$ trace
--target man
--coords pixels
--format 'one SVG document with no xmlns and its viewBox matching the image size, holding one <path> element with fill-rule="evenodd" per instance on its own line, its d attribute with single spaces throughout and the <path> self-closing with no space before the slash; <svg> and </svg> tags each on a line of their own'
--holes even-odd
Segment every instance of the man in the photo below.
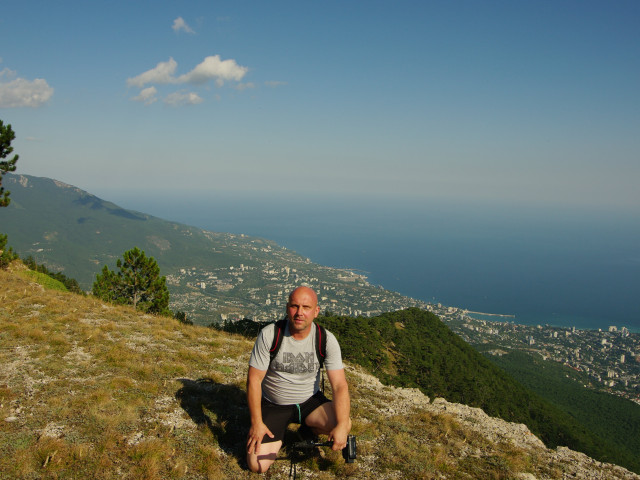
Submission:
<svg viewBox="0 0 640 480">
<path fill-rule="evenodd" d="M 247 442 L 247 464 L 252 471 L 261 473 L 266 472 L 276 458 L 282 444 L 285 431 L 289 423 L 301 423 L 301 429 L 309 429 L 315 434 L 325 434 L 333 443 L 332 450 L 340 450 L 346 446 L 347 436 L 351 429 L 350 410 L 350 399 L 339 345 L 334 335 L 327 331 L 325 367 L 333 391 L 333 401 L 328 400 L 319 389 L 320 370 L 316 357 L 315 338 L 317 331 L 312 322 L 320 312 L 315 292 L 309 287 L 298 287 L 291 293 L 286 307 L 288 320 L 281 346 L 274 360 L 270 364 L 270 351 L 275 331 L 275 324 L 270 324 L 259 333 L 250 358 L 247 382 L 247 396 L 251 419 L 251 425 Z"/>
</svg>

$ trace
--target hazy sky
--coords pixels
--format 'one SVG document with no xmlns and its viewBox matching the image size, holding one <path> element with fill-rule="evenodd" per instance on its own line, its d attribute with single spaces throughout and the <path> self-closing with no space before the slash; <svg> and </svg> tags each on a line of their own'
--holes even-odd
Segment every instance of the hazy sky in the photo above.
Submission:
<svg viewBox="0 0 640 480">
<path fill-rule="evenodd" d="M 625 1 L 331 1 L 22 1 L 3 2 L 0 18 L 0 118 L 16 131 L 15 150 L 20 156 L 17 173 L 52 177 L 96 193 L 141 189 L 172 194 L 188 188 L 221 192 L 290 192 L 295 199 L 309 192 L 451 197 L 634 207 L 640 204 L 640 1 Z"/>
</svg>

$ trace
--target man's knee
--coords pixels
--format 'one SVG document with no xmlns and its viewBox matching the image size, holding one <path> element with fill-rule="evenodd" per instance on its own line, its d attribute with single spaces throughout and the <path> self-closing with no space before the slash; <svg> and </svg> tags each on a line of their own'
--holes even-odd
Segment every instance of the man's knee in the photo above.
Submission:
<svg viewBox="0 0 640 480">
<path fill-rule="evenodd" d="M 255 473 L 265 473 L 270 467 L 273 463 L 275 459 L 273 460 L 253 454 L 251 455 L 247 455 L 247 462 L 249 470 Z"/>
<path fill-rule="evenodd" d="M 271 464 L 263 461 L 258 460 L 255 455 L 247 455 L 247 462 L 249 470 L 255 473 L 265 473 L 269 468 Z"/>
<path fill-rule="evenodd" d="M 259 451 L 253 454 L 247 454 L 247 463 L 248 467 L 252 472 L 259 473 L 265 473 L 275 461 L 282 442 L 279 441 L 261 444 Z"/>
</svg>

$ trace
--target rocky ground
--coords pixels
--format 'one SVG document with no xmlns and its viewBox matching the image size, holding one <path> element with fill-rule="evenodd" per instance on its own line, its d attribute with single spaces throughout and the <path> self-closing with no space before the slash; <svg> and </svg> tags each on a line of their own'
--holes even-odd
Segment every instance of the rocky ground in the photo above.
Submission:
<svg viewBox="0 0 640 480">
<path fill-rule="evenodd" d="M 245 470 L 243 450 L 249 420 L 243 387 L 252 341 L 202 327 L 185 326 L 172 319 L 142 315 L 128 308 L 109 306 L 88 297 L 49 291 L 15 273 L 0 272 L 0 480 L 49 478 L 154 479 L 262 478 Z M 346 366 L 352 399 L 353 432 L 358 438 L 358 458 L 354 464 L 345 464 L 338 452 L 317 452 L 297 464 L 297 478 L 407 479 L 636 479 L 640 477 L 618 466 L 602 463 L 566 448 L 549 449 L 523 425 L 492 418 L 479 409 L 427 397 L 417 390 L 385 386 L 359 367 Z M 291 461 L 284 451 L 266 478 L 290 478 Z"/>
<path fill-rule="evenodd" d="M 516 476 L 523 480 L 530 480 L 548 478 L 605 480 L 603 479 L 640 479 L 640 476 L 616 465 L 599 462 L 581 453 L 562 447 L 551 449 L 546 448 L 542 441 L 530 432 L 526 425 L 507 422 L 501 419 L 488 416 L 483 410 L 456 403 L 451 403 L 441 398 L 437 398 L 432 401 L 417 389 L 408 389 L 382 385 L 377 378 L 355 369 L 352 373 L 358 380 L 359 388 L 370 392 L 369 395 L 361 393 L 362 398 L 375 398 L 377 402 L 368 402 L 368 407 L 382 415 L 408 414 L 416 409 L 438 415 L 449 415 L 456 421 L 488 440 L 490 445 L 509 444 L 533 453 L 541 464 L 553 465 L 562 472 L 560 476 L 548 476 L 522 472 Z M 460 457 L 476 457 L 485 456 L 490 453 L 464 444 L 459 450 Z M 379 399 L 384 399 L 381 405 Z"/>
</svg>

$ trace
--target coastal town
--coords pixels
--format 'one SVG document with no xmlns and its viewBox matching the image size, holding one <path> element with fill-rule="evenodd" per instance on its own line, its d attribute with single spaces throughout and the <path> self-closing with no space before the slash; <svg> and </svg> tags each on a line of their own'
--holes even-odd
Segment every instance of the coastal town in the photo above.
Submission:
<svg viewBox="0 0 640 480">
<path fill-rule="evenodd" d="M 594 389 L 603 390 L 619 395 L 640 404 L 640 335 L 629 331 L 626 327 L 610 326 L 606 329 L 590 330 L 581 330 L 574 327 L 566 328 L 547 325 L 539 325 L 531 326 L 518 324 L 513 321 L 495 321 L 473 318 L 466 310 L 450 307 L 430 307 L 450 328 L 468 343 L 472 345 L 490 344 L 492 349 L 488 352 L 493 355 L 503 355 L 514 349 L 520 350 L 539 355 L 542 359 L 560 363 L 588 376 L 589 382 L 586 386 Z"/>
<path fill-rule="evenodd" d="M 283 317 L 288 294 L 295 287 L 302 284 L 308 285 L 318 291 L 320 308 L 333 314 L 370 317 L 386 312 L 412 307 L 427 308 L 427 303 L 384 289 L 369 282 L 365 273 L 353 269 L 335 268 L 315 264 L 309 259 L 270 241 L 243 235 L 206 233 L 216 240 L 217 246 L 211 257 L 215 260 L 218 254 L 219 260 L 208 263 L 182 267 L 167 275 L 167 284 L 171 292 L 171 307 L 173 311 L 185 311 L 195 323 L 204 325 L 247 318 L 263 321 L 277 320 Z"/>
<path fill-rule="evenodd" d="M 315 264 L 307 258 L 267 240 L 241 235 L 222 235 L 209 233 L 216 236 L 216 250 L 212 253 L 220 255 L 218 262 L 183 267 L 167 276 L 167 283 L 171 290 L 172 307 L 173 311 L 184 311 L 195 324 L 208 325 L 248 318 L 261 321 L 277 320 L 283 316 L 288 293 L 297 285 L 304 284 L 317 290 L 322 311 L 339 315 L 373 317 L 385 312 L 415 307 L 433 312 L 458 335 L 469 344 L 476 346 L 491 345 L 491 355 L 503 355 L 515 349 L 538 355 L 547 361 L 560 363 L 587 376 L 586 387 L 610 392 L 640 403 L 640 334 L 631 332 L 623 326 L 612 326 L 598 330 L 584 330 L 546 325 L 520 325 L 511 317 L 479 317 L 465 309 L 417 300 L 370 283 L 365 273 L 353 269 L 335 268 Z"/>
</svg>

